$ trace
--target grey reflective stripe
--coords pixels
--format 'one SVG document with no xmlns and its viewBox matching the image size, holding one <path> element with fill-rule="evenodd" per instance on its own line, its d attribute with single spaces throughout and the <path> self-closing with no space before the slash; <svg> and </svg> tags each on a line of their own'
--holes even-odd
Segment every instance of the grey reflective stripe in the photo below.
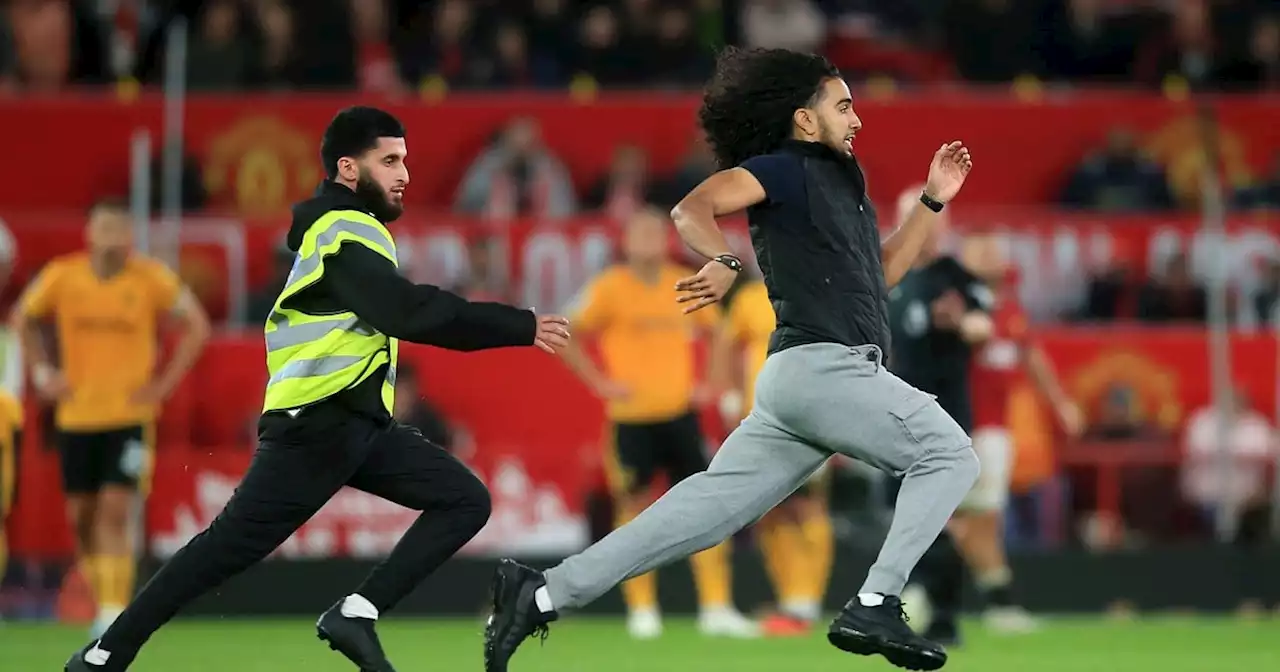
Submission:
<svg viewBox="0 0 1280 672">
<path fill-rule="evenodd" d="M 373 245 L 380 247 L 388 256 L 395 258 L 395 245 L 391 238 L 378 228 L 368 224 L 345 219 L 339 219 L 324 231 L 317 235 L 316 242 L 317 248 L 323 247 L 334 242 L 340 233 L 346 232 L 352 234 Z"/>
<path fill-rule="evenodd" d="M 333 374 L 360 363 L 365 360 L 365 356 L 332 355 L 318 358 L 291 361 L 269 378 L 268 386 L 287 380 L 321 376 Z"/>
<path fill-rule="evenodd" d="M 294 325 L 288 324 L 287 317 L 280 313 L 274 311 L 268 320 L 277 326 L 275 330 L 266 332 L 265 339 L 268 352 L 305 344 L 321 339 L 331 331 L 337 330 L 356 334 L 362 336 L 370 336 L 378 333 L 369 325 L 355 316 Z"/>
<path fill-rule="evenodd" d="M 396 259 L 396 251 L 393 240 L 382 231 L 372 225 L 345 219 L 338 219 L 329 228 L 317 235 L 316 242 L 317 252 L 309 256 L 300 258 L 291 272 L 288 284 L 292 284 L 293 280 L 297 278 L 305 277 L 319 268 L 321 264 L 321 257 L 318 250 L 326 245 L 333 243 L 340 233 L 346 232 L 355 235 L 371 245 L 379 247 L 393 259 Z"/>
<path fill-rule="evenodd" d="M 394 387 L 396 380 L 396 370 L 395 366 L 390 366 L 387 371 L 386 378 L 387 383 L 388 383 Z"/>
</svg>

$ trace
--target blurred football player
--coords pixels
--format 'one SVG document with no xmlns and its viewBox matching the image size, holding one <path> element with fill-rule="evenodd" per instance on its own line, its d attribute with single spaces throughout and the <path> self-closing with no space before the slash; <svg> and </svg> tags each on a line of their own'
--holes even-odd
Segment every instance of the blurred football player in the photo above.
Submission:
<svg viewBox="0 0 1280 672">
<path fill-rule="evenodd" d="M 778 636 L 805 635 L 820 616 L 833 560 L 833 533 L 829 510 L 830 469 L 825 464 L 806 484 L 761 519 L 756 528 L 767 571 L 773 584 L 779 609 L 762 623 L 766 635 Z M 712 373 L 708 376 L 715 390 L 725 390 L 720 399 L 720 410 L 728 428 L 736 427 L 750 412 L 754 394 L 754 382 L 765 362 L 770 338 L 776 327 L 775 314 L 764 283 L 753 278 L 739 289 L 729 304 L 727 315 L 717 330 L 711 355 Z"/>
<path fill-rule="evenodd" d="M 695 346 L 698 329 L 709 331 L 717 324 L 718 310 L 685 315 L 676 300 L 675 283 L 690 272 L 668 260 L 670 222 L 662 213 L 646 208 L 628 219 L 624 239 L 626 262 L 603 271 L 583 289 L 570 315 L 577 333 L 597 338 L 601 363 L 599 367 L 575 341 L 563 352 L 566 363 L 606 405 L 610 426 L 610 445 L 605 459 L 619 526 L 633 518 L 652 500 L 650 494 L 655 477 L 662 473 L 671 485 L 707 468 L 708 458 L 695 408 L 699 395 L 695 367 Z M 728 545 L 722 543 L 690 557 L 700 602 L 699 629 L 707 635 L 750 637 L 758 634 L 758 625 L 742 616 L 732 605 Z M 662 633 L 655 574 L 647 573 L 621 584 L 629 614 L 627 627 L 634 638 L 649 639 Z"/>
<path fill-rule="evenodd" d="M 76 540 L 79 565 L 93 588 L 99 606 L 93 636 L 105 631 L 134 595 L 138 495 L 146 495 L 151 471 L 153 424 L 161 406 L 197 359 L 210 330 L 208 319 L 193 293 L 160 261 L 133 252 L 133 225 L 126 204 L 105 201 L 91 208 L 86 231 L 87 250 L 52 259 L 26 289 L 14 313 L 14 331 L 21 336 L 35 388 L 43 398 L 56 404 L 56 425 L 69 522 Z M 156 372 L 160 326 L 169 317 L 181 326 L 182 336 L 167 363 Z M 48 320 L 55 325 L 57 356 L 45 344 L 40 322 Z"/>
<path fill-rule="evenodd" d="M 974 432 L 973 445 L 984 467 L 976 484 L 953 517 L 950 528 L 983 597 L 987 625 L 1001 632 L 1019 632 L 1033 629 L 1037 623 L 1017 603 L 1012 588 L 1012 575 L 1007 562 L 1003 541 L 1003 512 L 1008 502 L 1015 450 L 1007 422 L 1008 403 L 1019 375 L 1025 370 L 1041 395 L 1048 400 L 1067 436 L 1077 436 L 1083 430 L 1080 410 L 1065 393 L 1045 353 L 1030 336 L 1027 319 L 1018 303 L 1013 275 L 996 234 L 977 232 L 967 235 L 961 244 L 960 263 L 993 290 L 988 310 L 993 324 L 992 334 L 974 350 L 971 365 Z"/>
</svg>

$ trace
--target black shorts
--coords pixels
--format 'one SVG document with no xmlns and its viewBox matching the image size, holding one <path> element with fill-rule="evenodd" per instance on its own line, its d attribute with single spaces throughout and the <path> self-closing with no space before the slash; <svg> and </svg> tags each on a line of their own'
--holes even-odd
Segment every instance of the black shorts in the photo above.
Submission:
<svg viewBox="0 0 1280 672">
<path fill-rule="evenodd" d="M 643 492 L 649 488 L 660 470 L 667 476 L 669 485 L 673 485 L 693 474 L 704 471 L 709 463 L 704 446 L 704 439 L 697 416 L 690 412 L 671 420 L 649 423 L 615 423 L 612 427 L 612 453 L 614 469 L 610 475 L 611 485 L 616 494 L 633 494 Z"/>
<path fill-rule="evenodd" d="M 64 490 L 70 494 L 84 494 L 97 493 L 105 484 L 135 488 L 144 484 L 151 468 L 150 430 L 140 425 L 117 429 L 93 431 L 74 431 L 58 430 L 56 441 L 60 452 Z"/>
</svg>

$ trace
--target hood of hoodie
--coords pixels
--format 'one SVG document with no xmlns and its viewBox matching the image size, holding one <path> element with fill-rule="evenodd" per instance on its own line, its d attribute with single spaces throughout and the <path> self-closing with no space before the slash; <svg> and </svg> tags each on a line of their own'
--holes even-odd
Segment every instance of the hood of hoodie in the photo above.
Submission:
<svg viewBox="0 0 1280 672">
<path fill-rule="evenodd" d="M 372 214 L 367 204 L 351 189 L 343 185 L 330 181 L 325 181 L 317 189 L 313 198 L 295 204 L 292 208 L 292 222 L 287 238 L 287 247 L 295 253 L 299 250 L 304 236 L 309 227 L 325 213 L 335 210 L 356 210 Z"/>
</svg>

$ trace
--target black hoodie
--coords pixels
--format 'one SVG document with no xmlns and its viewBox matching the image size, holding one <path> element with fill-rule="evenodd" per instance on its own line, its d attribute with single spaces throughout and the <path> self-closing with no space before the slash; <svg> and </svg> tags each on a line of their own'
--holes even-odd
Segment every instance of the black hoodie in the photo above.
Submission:
<svg viewBox="0 0 1280 672">
<path fill-rule="evenodd" d="M 337 253 L 326 258 L 322 280 L 286 301 L 286 306 L 312 315 L 350 310 L 381 333 L 404 341 L 463 351 L 534 344 L 536 321 L 533 312 L 497 303 L 473 302 L 434 286 L 414 284 L 399 273 L 395 265 L 376 252 L 360 244 L 344 244 Z M 306 231 L 325 213 L 335 210 L 370 211 L 350 188 L 327 181 L 313 198 L 295 205 L 287 245 L 294 253 L 299 249 Z M 381 382 L 386 376 L 378 371 L 362 383 L 337 395 L 334 400 L 352 411 L 384 422 L 390 417 L 381 400 Z"/>
</svg>

